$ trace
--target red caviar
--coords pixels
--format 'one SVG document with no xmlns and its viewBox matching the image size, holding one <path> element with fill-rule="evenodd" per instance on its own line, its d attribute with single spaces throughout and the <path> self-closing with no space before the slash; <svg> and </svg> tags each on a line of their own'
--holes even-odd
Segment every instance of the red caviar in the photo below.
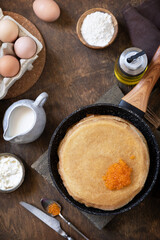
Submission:
<svg viewBox="0 0 160 240">
<path fill-rule="evenodd" d="M 130 168 L 121 158 L 118 163 L 115 163 L 113 164 L 108 168 L 105 176 L 103 176 L 103 179 L 105 182 L 106 187 L 111 190 L 118 190 L 123 188 L 131 184 L 131 176 L 132 168 Z"/>
<path fill-rule="evenodd" d="M 48 213 L 52 214 L 54 216 L 59 215 L 60 211 L 60 207 L 55 203 L 53 203 L 49 205 L 48 208 Z"/>
</svg>

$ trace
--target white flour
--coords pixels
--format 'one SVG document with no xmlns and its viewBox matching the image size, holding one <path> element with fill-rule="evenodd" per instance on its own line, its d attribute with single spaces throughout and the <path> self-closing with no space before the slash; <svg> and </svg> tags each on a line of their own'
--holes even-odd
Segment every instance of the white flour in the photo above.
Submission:
<svg viewBox="0 0 160 240">
<path fill-rule="evenodd" d="M 105 13 L 97 11 L 88 15 L 87 15 L 82 24 L 81 28 L 81 32 L 84 39 L 89 45 L 103 47 L 107 45 L 109 43 L 113 36 L 114 32 L 114 27 L 112 21 L 111 15 L 110 15 L 107 13 Z"/>
</svg>

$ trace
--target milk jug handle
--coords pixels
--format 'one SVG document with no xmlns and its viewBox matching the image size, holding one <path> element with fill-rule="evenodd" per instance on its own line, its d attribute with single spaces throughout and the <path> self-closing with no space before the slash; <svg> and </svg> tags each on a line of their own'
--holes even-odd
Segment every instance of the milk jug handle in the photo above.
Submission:
<svg viewBox="0 0 160 240">
<path fill-rule="evenodd" d="M 34 102 L 34 105 L 38 107 L 43 107 L 43 106 L 45 103 L 48 97 L 48 94 L 45 92 L 42 93 L 38 96 Z"/>
</svg>

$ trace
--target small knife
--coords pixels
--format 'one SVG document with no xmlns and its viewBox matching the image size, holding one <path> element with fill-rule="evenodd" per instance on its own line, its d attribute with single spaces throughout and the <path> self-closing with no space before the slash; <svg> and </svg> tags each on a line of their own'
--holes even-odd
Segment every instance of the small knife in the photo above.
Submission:
<svg viewBox="0 0 160 240">
<path fill-rule="evenodd" d="M 74 239 L 70 237 L 62 230 L 60 226 L 60 222 L 57 219 L 53 218 L 45 213 L 39 209 L 30 204 L 26 203 L 22 201 L 18 203 L 20 203 L 20 205 L 21 205 L 34 215 L 47 225 L 58 233 L 62 236 L 68 240 L 74 240 Z"/>
</svg>

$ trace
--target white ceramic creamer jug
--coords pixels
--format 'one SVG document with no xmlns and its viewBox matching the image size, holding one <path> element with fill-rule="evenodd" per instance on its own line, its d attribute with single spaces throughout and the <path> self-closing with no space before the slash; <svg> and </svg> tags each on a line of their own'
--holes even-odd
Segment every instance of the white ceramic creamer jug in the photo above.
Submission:
<svg viewBox="0 0 160 240">
<path fill-rule="evenodd" d="M 30 100 L 26 99 L 18 101 L 14 103 L 6 110 L 3 121 L 3 129 L 4 131 L 3 138 L 7 141 L 20 144 L 33 142 L 35 140 L 41 135 L 45 127 L 46 121 L 46 115 L 43 106 L 46 101 L 48 97 L 47 93 L 43 92 L 37 97 L 35 101 Z"/>
</svg>

